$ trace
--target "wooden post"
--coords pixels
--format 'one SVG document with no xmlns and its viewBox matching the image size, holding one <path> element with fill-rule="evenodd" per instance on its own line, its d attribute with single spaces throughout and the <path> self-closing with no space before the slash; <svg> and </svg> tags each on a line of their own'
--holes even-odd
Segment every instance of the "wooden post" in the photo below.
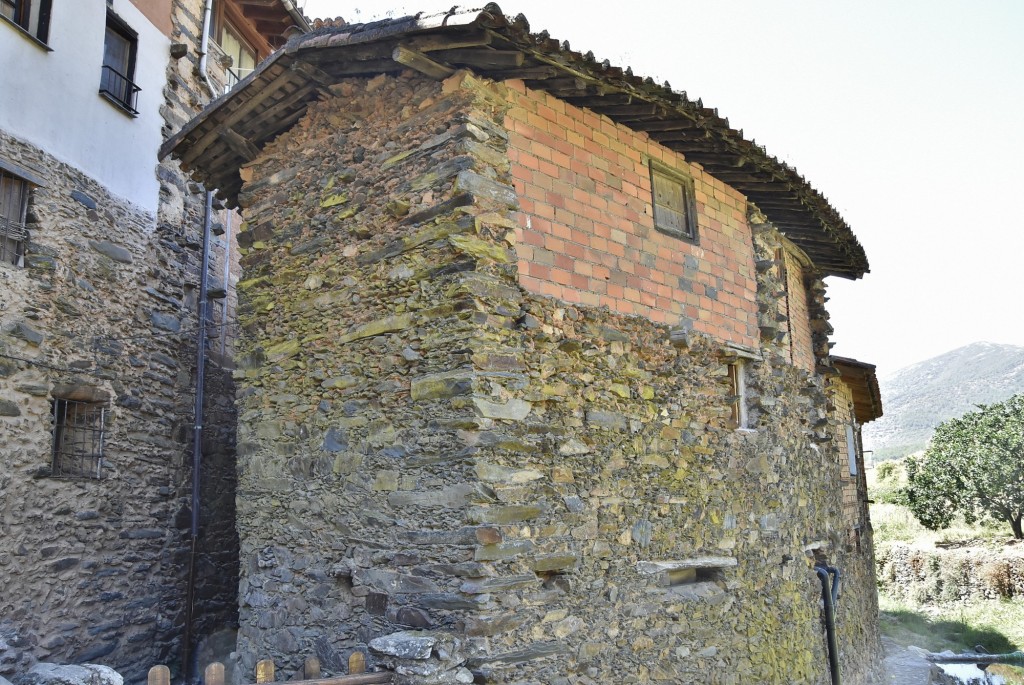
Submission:
<svg viewBox="0 0 1024 685">
<path fill-rule="evenodd" d="M 170 669 L 165 665 L 158 665 L 151 668 L 148 673 L 147 685 L 170 685 Z"/>
<path fill-rule="evenodd" d="M 352 652 L 349 658 L 349 674 L 362 674 L 366 672 L 366 664 L 365 655 L 361 652 Z"/>
<path fill-rule="evenodd" d="M 213 662 L 207 666 L 204 672 L 204 685 L 224 685 L 225 681 L 225 668 L 223 664 L 219 662 Z"/>
<path fill-rule="evenodd" d="M 257 662 L 256 667 L 256 684 L 270 683 L 274 682 L 275 676 L 275 669 L 274 662 L 268 658 Z"/>
<path fill-rule="evenodd" d="M 315 656 L 306 658 L 303 667 L 303 676 L 305 680 L 313 680 L 320 679 L 321 675 L 321 667 L 319 659 Z"/>
</svg>

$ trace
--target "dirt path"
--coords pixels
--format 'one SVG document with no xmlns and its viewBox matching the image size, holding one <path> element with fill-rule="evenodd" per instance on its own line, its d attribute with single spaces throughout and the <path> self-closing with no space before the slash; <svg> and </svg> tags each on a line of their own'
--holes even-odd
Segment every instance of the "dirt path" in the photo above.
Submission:
<svg viewBox="0 0 1024 685">
<path fill-rule="evenodd" d="M 927 685 L 929 678 L 930 665 L 921 657 L 887 637 L 882 637 L 884 653 L 883 674 L 883 684 L 888 685 Z"/>
</svg>

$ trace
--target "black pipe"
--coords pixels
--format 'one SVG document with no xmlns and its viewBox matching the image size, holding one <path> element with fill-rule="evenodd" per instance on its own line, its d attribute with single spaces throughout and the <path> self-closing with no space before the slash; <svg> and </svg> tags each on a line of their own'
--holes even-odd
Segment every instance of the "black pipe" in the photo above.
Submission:
<svg viewBox="0 0 1024 685">
<path fill-rule="evenodd" d="M 815 571 L 822 585 L 822 598 L 824 605 L 826 634 L 831 678 L 832 685 L 841 685 L 838 649 L 836 633 L 834 596 L 838 596 L 838 568 L 821 565 L 815 565 Z M 831 581 L 831 574 L 829 569 L 835 570 L 836 582 L 834 587 Z"/>
<path fill-rule="evenodd" d="M 199 531 L 200 525 L 200 495 L 204 390 L 206 353 L 208 278 L 213 201 L 213 194 L 207 190 L 205 198 L 204 218 L 198 313 L 196 367 L 196 382 L 192 455 L 191 523 L 190 528 L 191 544 L 185 613 L 184 640 L 182 652 L 184 678 L 186 682 L 192 682 L 194 675 L 191 661 L 191 647 Z"/>
<path fill-rule="evenodd" d="M 829 566 L 824 567 L 832 577 L 832 601 L 834 611 L 838 606 L 838 602 L 840 590 L 840 572 L 837 567 Z"/>
</svg>

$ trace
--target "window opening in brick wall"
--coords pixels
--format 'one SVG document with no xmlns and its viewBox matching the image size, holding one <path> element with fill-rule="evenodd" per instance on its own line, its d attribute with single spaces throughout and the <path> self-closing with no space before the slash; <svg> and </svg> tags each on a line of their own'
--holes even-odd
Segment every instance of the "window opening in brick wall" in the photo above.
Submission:
<svg viewBox="0 0 1024 685">
<path fill-rule="evenodd" d="M 27 181 L 0 169 L 0 261 L 18 266 L 24 266 L 24 258 L 28 237 L 26 222 L 30 185 Z"/>
<path fill-rule="evenodd" d="M 113 13 L 108 11 L 105 31 L 103 61 L 99 93 L 116 106 L 133 116 L 137 115 L 137 98 L 140 88 L 133 82 L 136 63 L 137 45 L 137 33 Z"/>
<path fill-rule="evenodd" d="M 748 429 L 747 397 L 745 364 L 741 359 L 728 364 L 728 373 L 730 386 L 731 402 L 730 427 L 736 429 Z"/>
<path fill-rule="evenodd" d="M 689 175 L 659 163 L 652 159 L 649 163 L 652 191 L 652 200 L 655 228 L 665 234 L 694 243 L 698 242 L 696 204 L 693 180 Z"/>
<path fill-rule="evenodd" d="M 103 478 L 102 474 L 107 406 L 104 402 L 88 402 L 57 398 L 51 400 L 51 408 L 53 427 L 53 447 L 52 472 L 55 477 L 74 478 Z"/>
<path fill-rule="evenodd" d="M 48 32 L 51 10 L 51 0 L 0 0 L 0 15 L 23 30 L 38 41 L 45 44 L 48 39 Z"/>
</svg>

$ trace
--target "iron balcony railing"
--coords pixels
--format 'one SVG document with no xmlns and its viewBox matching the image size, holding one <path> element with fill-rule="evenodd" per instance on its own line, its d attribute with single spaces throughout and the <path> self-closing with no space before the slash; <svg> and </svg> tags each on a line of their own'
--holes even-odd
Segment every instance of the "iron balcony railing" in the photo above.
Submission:
<svg viewBox="0 0 1024 685">
<path fill-rule="evenodd" d="M 99 92 L 133 115 L 137 115 L 137 95 L 141 89 L 127 77 L 111 67 L 104 64 L 102 68 L 101 84 Z"/>
</svg>

